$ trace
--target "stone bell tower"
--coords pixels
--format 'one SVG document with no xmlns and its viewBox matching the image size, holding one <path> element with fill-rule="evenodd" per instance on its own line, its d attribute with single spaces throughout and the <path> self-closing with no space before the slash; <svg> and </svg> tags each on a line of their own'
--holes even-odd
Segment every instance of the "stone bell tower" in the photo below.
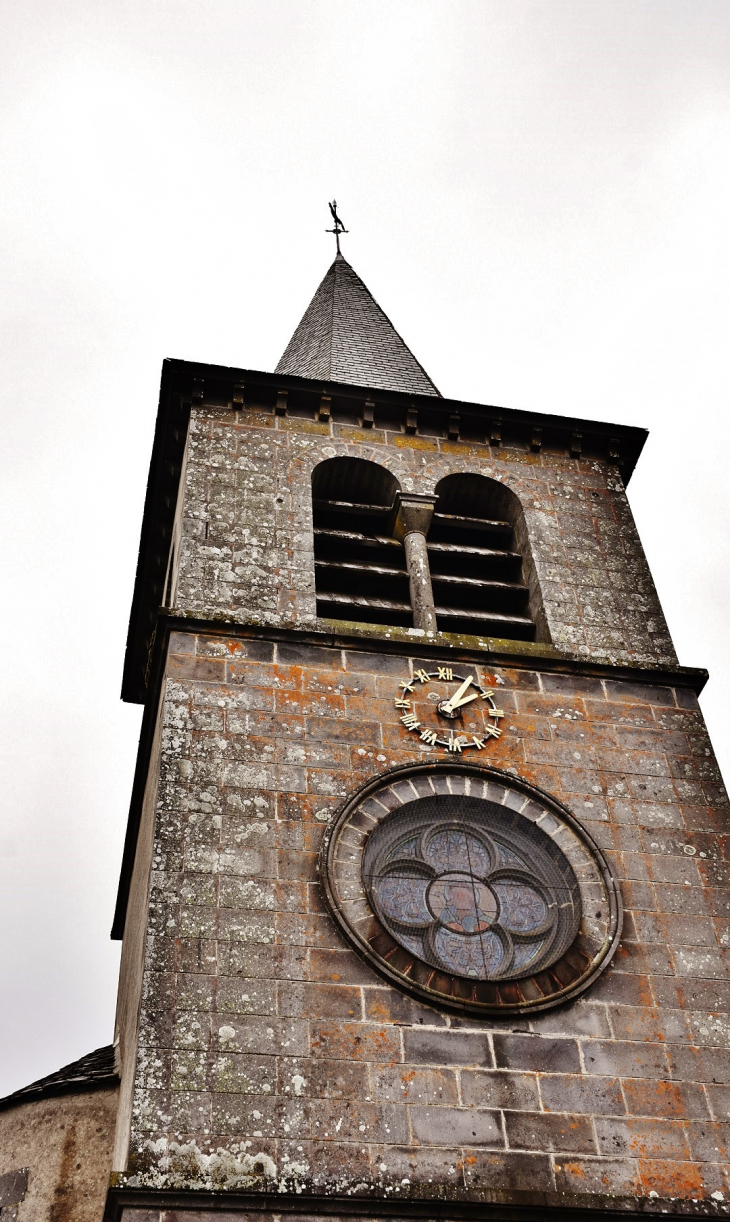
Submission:
<svg viewBox="0 0 730 1222">
<path fill-rule="evenodd" d="M 122 1083 L 107 1221 L 150 1222 L 276 1217 L 569 1218 L 586 1212 L 725 1214 L 729 1188 L 727 800 L 696 700 L 707 674 L 679 666 L 624 492 L 647 435 L 642 430 L 443 398 L 339 250 L 274 373 L 165 361 L 127 648 L 123 696 L 146 707 L 113 935 L 124 940 L 116 1033 Z"/>
</svg>

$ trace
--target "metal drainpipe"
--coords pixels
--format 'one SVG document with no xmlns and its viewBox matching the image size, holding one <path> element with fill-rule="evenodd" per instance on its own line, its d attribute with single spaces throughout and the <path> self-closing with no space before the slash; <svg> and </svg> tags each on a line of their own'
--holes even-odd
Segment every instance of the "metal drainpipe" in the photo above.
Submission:
<svg viewBox="0 0 730 1222">
<path fill-rule="evenodd" d="M 429 496 L 398 491 L 396 495 L 393 535 L 403 543 L 410 588 L 410 597 L 414 627 L 430 634 L 438 632 L 426 540 L 437 498 L 434 494 Z"/>
</svg>

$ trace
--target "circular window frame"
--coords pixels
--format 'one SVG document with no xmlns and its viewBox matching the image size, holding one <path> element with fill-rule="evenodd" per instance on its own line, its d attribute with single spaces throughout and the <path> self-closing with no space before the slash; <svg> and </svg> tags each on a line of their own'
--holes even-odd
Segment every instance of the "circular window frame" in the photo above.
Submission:
<svg viewBox="0 0 730 1222">
<path fill-rule="evenodd" d="M 581 995 L 606 968 L 618 946 L 622 925 L 621 894 L 603 852 L 586 829 L 564 804 L 520 777 L 490 766 L 449 761 L 399 766 L 373 777 L 350 796 L 327 828 L 319 856 L 319 874 L 329 911 L 349 944 L 382 979 L 420 1000 L 455 1012 L 500 1016 L 551 1009 Z M 383 926 L 369 900 L 362 876 L 362 860 L 370 833 L 392 813 L 419 798 L 441 794 L 466 795 L 498 804 L 539 826 L 558 845 L 572 866 L 580 889 L 583 911 L 578 933 L 558 961 L 532 975 L 504 980 L 475 980 L 438 971 L 404 948 Z"/>
</svg>

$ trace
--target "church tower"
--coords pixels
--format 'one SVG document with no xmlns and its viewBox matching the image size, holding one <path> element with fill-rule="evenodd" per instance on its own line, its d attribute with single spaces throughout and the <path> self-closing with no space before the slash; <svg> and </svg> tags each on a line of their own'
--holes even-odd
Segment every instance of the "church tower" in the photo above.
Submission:
<svg viewBox="0 0 730 1222">
<path fill-rule="evenodd" d="M 595 1213 L 725 1214 L 729 1187 L 727 800 L 697 702 L 706 672 L 679 666 L 624 491 L 647 436 L 642 429 L 451 400 L 441 394 L 339 250 L 274 373 L 165 360 L 126 656 L 123 696 L 145 708 L 113 936 L 123 941 L 116 1039 L 122 1082 L 106 1222 L 229 1222 L 241 1218 L 570 1218 Z"/>
</svg>

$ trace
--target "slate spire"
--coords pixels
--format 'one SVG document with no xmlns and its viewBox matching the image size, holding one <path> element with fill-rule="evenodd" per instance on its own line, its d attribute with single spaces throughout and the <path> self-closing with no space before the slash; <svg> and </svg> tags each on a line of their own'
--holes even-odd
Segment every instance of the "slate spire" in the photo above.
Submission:
<svg viewBox="0 0 730 1222">
<path fill-rule="evenodd" d="M 338 252 L 303 316 L 276 368 L 276 373 L 287 373 L 314 379 L 353 384 L 370 388 L 436 396 L 441 394 L 346 259 Z"/>
</svg>

